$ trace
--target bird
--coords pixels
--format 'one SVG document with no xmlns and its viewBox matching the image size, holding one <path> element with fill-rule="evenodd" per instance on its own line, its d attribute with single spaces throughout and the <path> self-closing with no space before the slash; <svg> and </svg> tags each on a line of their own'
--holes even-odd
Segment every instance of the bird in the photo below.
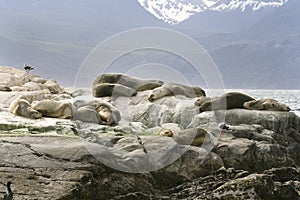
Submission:
<svg viewBox="0 0 300 200">
<path fill-rule="evenodd" d="M 219 125 L 219 128 L 223 130 L 229 130 L 230 128 L 228 124 L 227 126 L 227 124 L 223 122 L 224 123 L 220 123 Z"/>
<path fill-rule="evenodd" d="M 7 181 L 6 187 L 7 185 L 7 190 L 5 195 L 4 196 L 3 200 L 13 200 L 13 193 L 11 189 L 11 184 L 12 184 L 10 180 L 8 183 Z"/>
<path fill-rule="evenodd" d="M 142 147 L 145 154 L 146 152 L 147 154 L 147 151 L 145 147 L 143 142 L 142 141 L 141 137 L 137 136 L 136 135 L 137 139 L 137 140 Z"/>
<path fill-rule="evenodd" d="M 29 73 L 29 71 L 34 69 L 34 68 L 26 64 L 24 64 L 24 68 L 27 73 Z"/>
</svg>

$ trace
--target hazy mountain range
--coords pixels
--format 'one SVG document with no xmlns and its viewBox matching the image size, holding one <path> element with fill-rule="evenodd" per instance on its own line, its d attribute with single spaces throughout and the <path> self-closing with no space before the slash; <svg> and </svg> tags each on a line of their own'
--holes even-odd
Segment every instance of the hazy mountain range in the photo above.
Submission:
<svg viewBox="0 0 300 200">
<path fill-rule="evenodd" d="M 190 36 L 206 48 L 218 66 L 225 84 L 226 88 L 277 88 L 300 89 L 299 77 L 300 71 L 300 14 L 300 0 L 266 0 L 260 1 L 256 0 L 248 1 L 243 0 L 231 2 L 244 3 L 234 9 L 216 10 L 211 8 L 222 2 L 217 0 L 191 1 L 197 4 L 206 2 L 207 7 L 205 12 L 195 12 L 180 23 L 166 23 L 167 19 L 160 19 L 149 12 L 149 7 L 141 7 L 142 3 L 147 1 L 135 0 L 89 0 L 85 1 L 79 0 L 0 0 L 0 65 L 8 65 L 20 68 L 26 63 L 36 67 L 35 72 L 48 78 L 54 77 L 64 85 L 73 85 L 74 77 L 82 61 L 95 46 L 113 34 L 133 28 L 147 27 L 151 26 L 168 28 L 180 31 Z M 171 56 L 167 57 L 162 53 L 152 53 L 148 55 L 133 54 L 131 58 L 124 58 L 114 64 L 115 68 L 129 67 L 145 61 L 162 63 L 182 70 L 186 68 L 186 63 Z M 282 5 L 258 4 L 260 2 L 282 3 Z M 256 9 L 258 5 L 267 5 Z M 231 5 L 229 1 L 222 1 Z"/>
</svg>

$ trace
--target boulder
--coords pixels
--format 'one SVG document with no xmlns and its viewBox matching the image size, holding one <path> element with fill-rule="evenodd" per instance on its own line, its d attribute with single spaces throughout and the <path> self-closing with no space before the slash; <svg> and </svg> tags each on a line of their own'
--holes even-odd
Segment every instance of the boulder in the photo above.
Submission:
<svg viewBox="0 0 300 200">
<path fill-rule="evenodd" d="M 50 92 L 53 94 L 60 94 L 64 92 L 64 89 L 58 84 L 56 80 L 52 79 L 49 80 L 43 84 L 50 90 Z"/>
<path fill-rule="evenodd" d="M 194 104 L 195 99 L 192 99 L 184 97 L 164 97 L 153 102 L 149 102 L 147 99 L 149 92 L 140 92 L 136 97 L 132 97 L 131 99 L 121 98 L 115 102 L 115 106 L 120 110 L 122 116 L 124 116 L 124 120 L 128 121 L 141 122 L 149 128 L 162 125 L 168 123 L 174 123 L 178 124 L 182 128 L 188 127 L 186 126 L 190 124 L 190 119 L 192 119 L 194 115 L 198 114 L 199 112 L 197 108 Z M 129 104 L 130 106 L 124 107 L 125 104 Z"/>
<path fill-rule="evenodd" d="M 25 91 L 40 91 L 42 90 L 49 91 L 47 87 L 44 85 L 40 83 L 34 82 L 28 82 L 23 85 L 21 86 L 14 86 L 10 88 L 14 91 L 20 91 L 18 92 Z"/>
<path fill-rule="evenodd" d="M 295 166 L 295 162 L 288 153 L 285 147 L 277 144 L 269 144 L 265 142 L 259 142 L 252 140 L 241 138 L 231 139 L 233 138 L 225 138 L 227 139 L 220 138 L 217 145 L 213 151 L 217 154 L 223 159 L 225 168 L 229 168 L 232 167 L 236 169 L 241 169 L 246 170 L 252 172 L 261 172 L 265 170 L 269 169 L 273 167 L 279 167 L 284 166 L 288 167 L 291 166 Z"/>
<path fill-rule="evenodd" d="M 19 86 L 21 86 L 28 82 L 34 82 L 43 84 L 44 81 L 45 80 L 36 75 L 28 74 L 24 71 L 26 70 L 20 70 L 12 67 L 0 66 L 0 85 L 4 85 L 8 87 Z"/>
</svg>

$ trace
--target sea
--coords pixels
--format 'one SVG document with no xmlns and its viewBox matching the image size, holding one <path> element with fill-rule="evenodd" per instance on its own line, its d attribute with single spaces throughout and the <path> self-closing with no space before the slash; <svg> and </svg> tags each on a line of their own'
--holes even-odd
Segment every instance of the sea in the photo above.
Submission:
<svg viewBox="0 0 300 200">
<path fill-rule="evenodd" d="M 225 92 L 240 92 L 248 95 L 256 99 L 269 98 L 275 99 L 276 100 L 287 105 L 291 108 L 291 112 L 293 112 L 300 117 L 300 90 L 269 90 L 249 89 L 225 89 Z M 207 96 L 213 96 L 215 95 L 210 95 L 209 91 Z M 221 92 L 224 93 L 224 90 Z"/>
</svg>

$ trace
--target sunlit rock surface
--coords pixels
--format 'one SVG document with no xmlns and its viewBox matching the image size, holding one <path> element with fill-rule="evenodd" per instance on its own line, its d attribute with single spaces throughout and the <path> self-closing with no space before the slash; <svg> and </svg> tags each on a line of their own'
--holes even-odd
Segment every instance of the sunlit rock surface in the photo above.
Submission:
<svg viewBox="0 0 300 200">
<path fill-rule="evenodd" d="M 0 92 L 0 175 L 2 184 L 11 181 L 15 199 L 121 199 L 299 199 L 300 185 L 300 173 L 298 167 L 300 163 L 300 118 L 291 112 L 257 111 L 238 109 L 200 113 L 198 108 L 194 105 L 195 100 L 180 96 L 166 97 L 153 102 L 147 100 L 149 92 L 139 92 L 136 96 L 129 98 L 122 97 L 117 99 L 103 98 L 113 104 L 120 111 L 122 120 L 117 126 L 107 126 L 70 119 L 44 118 L 35 120 L 13 115 L 9 111 L 10 103 L 21 95 L 41 91 L 37 84 L 44 84 L 48 81 L 35 77 L 33 82 L 26 76 L 35 76 L 10 68 L 1 68 L 1 85 L 12 87 L 33 87 L 31 89 Z M 175 136 L 188 129 L 201 128 L 207 131 L 210 142 L 199 146 L 181 145 L 170 137 L 164 137 L 159 134 L 161 130 L 171 130 Z M 88 90 L 67 89 L 56 85 L 49 89 L 46 84 L 47 89 L 42 91 L 51 95 L 62 92 L 71 101 L 92 98 Z M 221 130 L 218 125 L 225 121 L 230 130 Z M 0 191 L 4 194 L 6 187 L 2 185 Z M 51 84 L 59 84 L 54 81 L 50 81 Z"/>
</svg>

